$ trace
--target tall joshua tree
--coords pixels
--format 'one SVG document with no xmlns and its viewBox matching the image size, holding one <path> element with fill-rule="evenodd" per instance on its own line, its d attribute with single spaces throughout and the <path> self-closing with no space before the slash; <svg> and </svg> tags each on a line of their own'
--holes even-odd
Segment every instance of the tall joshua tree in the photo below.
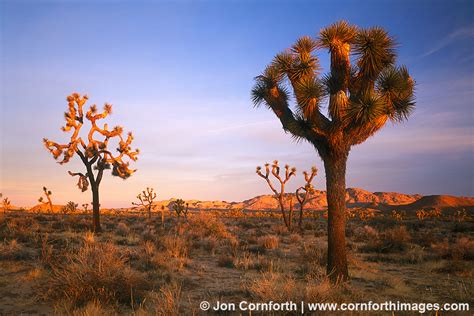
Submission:
<svg viewBox="0 0 474 316">
<path fill-rule="evenodd" d="M 289 49 L 277 55 L 263 73 L 255 78 L 256 82 L 252 92 L 252 98 L 255 105 L 264 104 L 275 113 L 285 131 L 290 133 L 298 140 L 305 140 L 314 146 L 324 163 L 326 178 L 328 205 L 328 257 L 327 272 L 333 281 L 346 280 L 348 275 L 345 241 L 345 180 L 346 164 L 351 147 L 363 142 L 383 127 L 387 121 L 398 122 L 406 120 L 415 107 L 414 96 L 414 82 L 405 66 L 396 66 L 395 40 L 382 28 L 374 27 L 363 30 L 344 21 L 340 21 L 321 30 L 316 38 L 302 37 Z M 319 76 L 320 70 L 318 58 L 314 55 L 314 51 L 321 48 L 328 49 L 330 56 L 330 71 L 325 75 Z M 296 105 L 293 110 L 290 106 L 290 98 L 294 95 Z M 327 100 L 327 116 L 322 111 L 322 103 Z"/>
<path fill-rule="evenodd" d="M 126 138 L 122 137 L 123 131 L 123 127 L 117 126 L 110 131 L 105 123 L 102 128 L 98 126 L 98 121 L 107 117 L 112 112 L 112 105 L 105 103 L 103 113 L 97 113 L 97 107 L 94 103 L 84 115 L 83 106 L 89 98 L 85 95 L 81 97 L 78 93 L 74 93 L 67 97 L 68 105 L 68 110 L 64 115 L 67 124 L 61 129 L 65 132 L 72 132 L 69 142 L 65 144 L 59 144 L 45 138 L 43 141 L 46 147 L 60 164 L 68 163 L 75 153 L 79 156 L 86 169 L 86 173 L 76 172 L 78 173 L 68 172 L 72 176 L 79 176 L 78 186 L 81 191 L 85 192 L 90 184 L 92 193 L 93 215 L 93 230 L 97 232 L 101 231 L 100 220 L 99 186 L 101 182 L 104 170 L 112 168 L 112 175 L 125 179 L 129 177 L 135 170 L 129 169 L 129 162 L 123 160 L 127 158 L 136 162 L 139 150 L 132 151 L 131 146 L 133 139 L 132 133 L 128 133 Z M 86 138 L 85 142 L 79 135 L 86 118 L 91 125 Z M 118 147 L 115 155 L 108 149 L 109 141 L 114 138 L 118 138 Z"/>
</svg>

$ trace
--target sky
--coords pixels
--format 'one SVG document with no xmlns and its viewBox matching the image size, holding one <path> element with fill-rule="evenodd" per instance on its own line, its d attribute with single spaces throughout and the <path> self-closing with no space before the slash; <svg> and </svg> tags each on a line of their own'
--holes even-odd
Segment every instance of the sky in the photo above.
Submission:
<svg viewBox="0 0 474 316">
<path fill-rule="evenodd" d="M 119 125 L 135 134 L 134 146 L 141 149 L 139 160 L 131 166 L 139 170 L 126 180 L 106 174 L 101 184 L 101 204 L 106 207 L 129 206 L 139 191 L 150 186 L 158 192 L 158 199 L 172 198 L 238 201 L 258 195 L 271 193 L 265 182 L 255 174 L 255 166 L 277 159 L 298 168 L 298 175 L 288 187 L 293 190 L 304 181 L 300 173 L 314 165 L 320 170 L 315 182 L 316 189 L 325 190 L 323 163 L 309 142 L 296 143 L 282 129 L 274 114 L 265 108 L 253 108 L 250 97 L 253 80 L 277 54 L 292 45 L 299 37 L 307 35 L 315 37 L 320 29 L 336 21 L 344 19 L 361 27 L 381 26 L 397 39 L 398 64 L 406 64 L 417 83 L 417 108 L 408 121 L 397 125 L 389 123 L 378 134 L 351 150 L 347 173 L 347 186 L 368 190 L 426 194 L 474 195 L 474 132 L 473 128 L 474 56 L 474 2 L 468 1 L 227 1 L 0 1 L 0 147 L 0 191 L 16 205 L 35 206 L 44 185 L 53 192 L 53 203 L 61 204 L 71 200 L 81 204 L 91 201 L 90 191 L 81 194 L 67 171 L 84 171 L 77 158 L 65 165 L 58 165 L 43 145 L 42 137 L 64 143 L 69 138 L 60 129 L 64 122 L 63 113 L 67 108 L 66 96 L 74 92 L 88 94 L 90 103 L 101 105 L 106 102 L 113 104 L 113 114 L 107 119 L 110 126 Z M 328 68 L 328 51 L 321 50 L 317 53 L 325 72 Z"/>
</svg>

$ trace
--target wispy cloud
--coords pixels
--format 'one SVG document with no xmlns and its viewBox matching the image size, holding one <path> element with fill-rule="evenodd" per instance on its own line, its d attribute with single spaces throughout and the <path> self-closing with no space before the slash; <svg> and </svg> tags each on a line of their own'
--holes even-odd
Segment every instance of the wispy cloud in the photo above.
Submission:
<svg viewBox="0 0 474 316">
<path fill-rule="evenodd" d="M 420 56 L 422 57 L 426 57 L 431 55 L 437 52 L 450 45 L 454 42 L 458 40 L 461 40 L 474 38 L 474 27 L 470 26 L 468 27 L 463 27 L 456 30 L 446 36 L 436 43 L 436 45 L 422 55 Z"/>
</svg>

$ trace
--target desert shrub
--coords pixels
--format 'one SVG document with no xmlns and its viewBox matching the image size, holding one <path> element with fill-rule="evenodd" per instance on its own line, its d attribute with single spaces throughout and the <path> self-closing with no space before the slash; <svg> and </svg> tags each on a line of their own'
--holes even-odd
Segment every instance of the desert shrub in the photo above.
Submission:
<svg viewBox="0 0 474 316">
<path fill-rule="evenodd" d="M 8 218 L 1 222 L 0 223 L 0 240 L 16 240 L 23 243 L 27 243 L 33 239 L 34 239 L 35 231 L 39 230 L 39 225 L 34 221 L 30 218 Z"/>
<path fill-rule="evenodd" d="M 256 260 L 255 256 L 251 253 L 247 251 L 243 251 L 238 257 L 237 255 L 234 259 L 234 266 L 238 269 L 244 270 L 248 270 L 254 268 L 254 264 Z"/>
<path fill-rule="evenodd" d="M 75 216 L 67 219 L 69 228 L 75 231 L 84 231 L 89 229 L 90 227 L 90 220 L 85 218 L 79 218 Z M 105 223 L 106 228 L 108 229 L 107 223 Z"/>
<path fill-rule="evenodd" d="M 267 235 L 259 238 L 258 239 L 258 244 L 265 249 L 276 249 L 279 245 L 279 239 L 277 236 L 273 235 Z"/>
<path fill-rule="evenodd" d="M 319 243 L 303 243 L 299 249 L 298 266 L 297 272 L 302 275 L 305 279 L 309 280 L 320 279 L 325 275 L 325 266 L 327 262 L 327 256 L 326 249 L 324 245 Z"/>
<path fill-rule="evenodd" d="M 116 230 L 116 234 L 120 236 L 125 237 L 129 235 L 130 233 L 130 229 L 126 223 L 124 222 L 120 222 L 117 226 Z"/>
<path fill-rule="evenodd" d="M 456 260 L 473 260 L 474 258 L 474 240 L 466 236 L 462 236 L 462 237 L 457 238 L 455 242 L 452 247 L 452 258 Z"/>
<path fill-rule="evenodd" d="M 235 257 L 237 254 L 239 249 L 240 243 L 238 239 L 233 235 L 229 235 L 226 239 L 221 240 L 220 243 L 223 247 L 222 250 L 223 252 L 231 255 Z"/>
<path fill-rule="evenodd" d="M 16 239 L 12 239 L 14 240 L 6 241 L 0 243 L 0 260 L 26 260 L 32 258 L 34 254 L 33 254 L 31 250 L 27 249 L 25 246 L 20 243 L 18 243 Z"/>
<path fill-rule="evenodd" d="M 474 223 L 472 222 L 455 222 L 453 226 L 452 231 L 456 233 L 463 233 L 470 232 L 474 231 Z"/>
<path fill-rule="evenodd" d="M 141 232 L 140 236 L 143 241 L 154 241 L 156 235 L 153 229 L 147 228 Z"/>
<path fill-rule="evenodd" d="M 396 226 L 396 227 L 389 229 L 375 235 L 374 238 L 370 238 L 365 246 L 360 248 L 362 251 L 371 252 L 379 252 L 383 253 L 397 251 L 404 251 L 412 237 L 405 226 Z"/>
<path fill-rule="evenodd" d="M 216 217 L 206 213 L 202 212 L 195 214 L 189 218 L 188 222 L 183 226 L 187 236 L 193 239 L 199 239 L 211 236 L 221 239 L 228 238 L 230 235 L 224 223 Z"/>
<path fill-rule="evenodd" d="M 395 250 L 404 250 L 407 243 L 411 240 L 411 236 L 406 227 L 404 226 L 398 226 L 391 229 L 384 231 L 382 235 L 382 240 L 384 248 L 388 247 Z"/>
<path fill-rule="evenodd" d="M 464 277 L 472 277 L 472 268 L 469 264 L 464 261 L 457 260 L 453 260 L 451 261 L 443 261 L 441 265 L 435 269 L 434 268 L 434 272 L 440 273 L 443 274 L 452 274 Z"/>
<path fill-rule="evenodd" d="M 294 233 L 289 236 L 289 241 L 292 243 L 298 243 L 302 240 L 302 236 L 299 234 Z"/>
<path fill-rule="evenodd" d="M 300 293 L 297 293 L 296 283 L 294 278 L 285 274 L 274 272 L 264 272 L 244 286 L 244 287 L 252 298 L 262 301 L 273 301 L 277 302 L 296 301 L 301 297 Z"/>
<path fill-rule="evenodd" d="M 461 260 L 474 260 L 474 240 L 466 236 L 462 236 L 457 238 L 454 242 L 450 243 L 445 239 L 439 242 L 431 244 L 431 249 L 438 257 L 446 259 Z"/>
<path fill-rule="evenodd" d="M 431 247 L 431 251 L 437 256 L 441 258 L 449 258 L 450 256 L 450 247 L 449 243 L 447 239 L 445 239 L 440 241 L 432 243 L 430 247 Z"/>
<path fill-rule="evenodd" d="M 287 227 L 283 225 L 279 224 L 277 226 L 276 224 L 273 228 L 274 233 L 278 235 L 287 235 L 291 232 L 289 232 Z"/>
<path fill-rule="evenodd" d="M 304 287 L 303 294 L 304 295 L 303 300 L 310 302 L 341 302 L 348 301 L 347 296 L 348 289 L 343 285 L 337 286 L 331 283 L 327 277 L 321 277 L 323 278 L 313 281 L 307 282 Z"/>
<path fill-rule="evenodd" d="M 219 242 L 216 237 L 212 236 L 208 236 L 192 244 L 194 245 L 194 246 L 202 248 L 212 254 L 215 254 L 215 251 L 219 243 Z"/>
<path fill-rule="evenodd" d="M 131 268 L 128 264 L 127 259 L 115 245 L 108 243 L 85 242 L 83 246 L 76 252 L 66 254 L 65 262 L 60 264 L 56 264 L 52 266 L 52 274 L 46 285 L 47 289 L 45 296 L 54 300 L 61 301 L 69 301 L 74 306 L 82 306 L 90 302 L 95 301 L 104 305 L 119 303 L 127 304 L 140 302 L 149 286 L 143 275 Z M 136 301 L 132 303 L 132 297 Z"/>
<path fill-rule="evenodd" d="M 188 262 L 188 256 L 189 248 L 186 240 L 178 236 L 171 236 L 167 235 L 159 239 L 157 245 L 158 250 L 152 258 L 151 263 L 157 267 L 167 269 L 165 270 L 177 271 L 181 270 Z"/>
<path fill-rule="evenodd" d="M 234 257 L 229 255 L 222 255 L 218 257 L 217 265 L 220 267 L 224 267 L 231 268 L 235 267 L 234 262 Z"/>
<path fill-rule="evenodd" d="M 248 229 L 255 228 L 255 226 L 254 222 L 248 221 L 240 221 L 239 224 L 240 227 L 246 230 Z"/>
<path fill-rule="evenodd" d="M 424 250 L 424 248 L 418 245 L 412 245 L 406 252 L 404 256 L 405 261 L 408 263 L 417 264 L 422 262 L 426 260 L 427 256 Z"/>
<path fill-rule="evenodd" d="M 352 240 L 357 242 L 366 241 L 370 240 L 377 239 L 379 234 L 377 230 L 371 226 L 365 225 L 363 227 L 359 227 L 361 226 L 356 227 L 351 231 L 352 235 Z"/>
<path fill-rule="evenodd" d="M 141 264 L 140 268 L 146 270 L 152 267 L 153 267 L 153 259 L 157 252 L 157 250 L 154 243 L 150 241 L 144 241 L 138 248 L 137 252 L 133 253 L 137 255 L 139 263 Z"/>
<path fill-rule="evenodd" d="M 166 284 L 160 288 L 159 292 L 151 292 L 147 295 L 145 303 L 133 314 L 139 316 L 153 315 L 160 316 L 176 316 L 180 315 L 180 305 L 182 293 L 181 292 L 181 286 L 178 284 L 173 282 L 173 283 Z"/>
<path fill-rule="evenodd" d="M 117 315 L 117 312 L 111 307 L 107 306 L 103 306 L 100 302 L 96 301 L 91 301 L 86 304 L 86 305 L 79 308 L 73 310 L 71 314 L 73 316 L 110 316 Z M 66 309 L 57 311 L 57 314 L 64 314 L 68 313 L 68 310 L 66 306 Z"/>
</svg>

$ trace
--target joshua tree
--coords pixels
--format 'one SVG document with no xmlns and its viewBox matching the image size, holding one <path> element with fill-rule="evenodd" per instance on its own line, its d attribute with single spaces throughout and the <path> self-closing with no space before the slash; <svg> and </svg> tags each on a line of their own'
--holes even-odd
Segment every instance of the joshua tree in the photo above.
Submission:
<svg viewBox="0 0 474 316">
<path fill-rule="evenodd" d="M 53 206 L 51 198 L 52 192 L 45 187 L 43 187 L 43 191 L 46 198 L 46 202 L 43 197 L 41 197 L 37 200 L 44 205 L 47 205 L 49 208 L 49 212 L 52 213 L 53 211 Z"/>
<path fill-rule="evenodd" d="M 131 145 L 133 137 L 130 132 L 124 140 L 123 133 L 123 127 L 117 126 L 109 131 L 107 123 L 100 127 L 98 125 L 98 121 L 107 117 L 112 112 L 112 105 L 105 103 L 103 113 L 97 113 L 97 106 L 93 104 L 85 114 L 82 108 L 88 99 L 86 95 L 81 97 L 78 93 L 74 93 L 67 97 L 68 105 L 68 111 L 64 113 L 66 124 L 62 129 L 65 132 L 72 132 L 70 139 L 66 144 L 60 144 L 44 138 L 44 143 L 46 147 L 52 154 L 55 159 L 63 158 L 58 162 L 61 164 L 68 163 L 75 153 L 79 156 L 86 169 L 85 173 L 78 172 L 76 173 L 68 172 L 72 176 L 80 176 L 77 185 L 82 192 L 85 192 L 90 184 L 92 193 L 93 215 L 93 232 L 101 232 L 100 219 L 99 186 L 101 182 L 104 170 L 112 168 L 112 175 L 125 179 L 129 177 L 135 170 L 129 169 L 129 162 L 124 161 L 125 157 L 136 162 L 139 153 L 138 149 L 132 152 Z M 87 144 L 79 135 L 80 131 L 83 126 L 86 118 L 92 125 L 87 133 Z M 108 149 L 109 141 L 118 137 L 118 147 L 115 155 Z"/>
<path fill-rule="evenodd" d="M 308 201 L 309 196 L 314 193 L 314 188 L 312 182 L 317 173 L 317 169 L 314 165 L 311 169 L 311 174 L 308 174 L 308 172 L 304 171 L 303 174 L 306 182 L 304 186 L 300 187 L 296 190 L 296 197 L 300 206 L 300 212 L 299 221 L 298 225 L 300 230 L 302 229 L 302 223 L 303 219 L 304 207 L 305 205 Z"/>
<path fill-rule="evenodd" d="M 181 214 L 184 214 L 187 218 L 188 207 L 188 203 L 186 203 L 186 208 L 185 205 L 185 201 L 181 199 L 177 199 L 174 203 L 172 207 L 176 213 L 179 221 Z"/>
<path fill-rule="evenodd" d="M 78 204 L 74 203 L 73 201 L 69 201 L 62 209 L 63 214 L 65 215 L 69 213 L 72 213 L 76 211 L 78 207 Z"/>
<path fill-rule="evenodd" d="M 132 202 L 133 205 L 139 206 L 143 206 L 144 208 L 148 213 L 148 218 L 151 219 L 151 212 L 154 207 L 153 202 L 157 195 L 156 194 L 153 188 L 148 187 L 136 196 L 139 201 L 139 203 Z"/>
<path fill-rule="evenodd" d="M 276 159 L 271 166 L 270 166 L 269 162 L 265 164 L 265 174 L 262 173 L 262 167 L 257 166 L 256 171 L 257 175 L 265 179 L 268 185 L 273 192 L 279 204 L 283 219 L 286 227 L 291 230 L 293 210 L 293 202 L 291 195 L 289 201 L 290 202 L 290 206 L 288 218 L 285 211 L 285 184 L 289 181 L 291 177 L 296 175 L 296 168 L 285 165 L 285 173 L 284 180 L 280 175 L 280 168 Z M 280 185 L 280 191 L 276 190 L 270 179 L 270 173 L 279 181 Z"/>
<path fill-rule="evenodd" d="M 162 205 L 160 209 L 161 209 L 161 222 L 163 227 L 164 227 L 165 209 L 164 205 Z"/>
<path fill-rule="evenodd" d="M 84 214 L 87 214 L 89 205 L 88 203 L 85 203 L 83 204 L 82 205 L 84 211 Z"/>
<path fill-rule="evenodd" d="M 7 198 L 9 197 L 4 197 L 2 201 L 4 214 L 8 211 L 11 205 L 11 203 L 9 199 Z M 0 196 L 1 198 L 3 195 Z"/>
<path fill-rule="evenodd" d="M 345 239 L 345 175 L 347 159 L 352 146 L 362 143 L 384 126 L 387 121 L 399 122 L 407 119 L 415 106 L 414 97 L 414 81 L 410 76 L 406 67 L 396 65 L 395 41 L 383 28 L 377 27 L 362 29 L 342 21 L 322 29 L 316 39 L 309 37 L 302 37 L 288 50 L 277 55 L 263 73 L 255 78 L 256 82 L 252 92 L 252 98 L 255 105 L 264 104 L 275 113 L 285 131 L 291 133 L 296 139 L 308 141 L 316 150 L 324 163 L 325 170 L 329 216 L 328 221 L 328 255 L 327 272 L 333 281 L 348 279 L 348 274 Z M 318 78 L 320 71 L 318 59 L 313 53 L 318 48 L 328 49 L 330 54 L 330 69 L 328 74 Z M 324 99 L 328 100 L 328 115 L 323 115 L 321 103 Z M 293 93 L 296 101 L 296 112 L 290 106 L 290 98 Z M 351 67 L 351 52 L 353 63 Z"/>
<path fill-rule="evenodd" d="M 189 204 L 187 201 L 185 204 L 185 207 L 183 211 L 184 216 L 187 221 L 189 209 Z"/>
</svg>

